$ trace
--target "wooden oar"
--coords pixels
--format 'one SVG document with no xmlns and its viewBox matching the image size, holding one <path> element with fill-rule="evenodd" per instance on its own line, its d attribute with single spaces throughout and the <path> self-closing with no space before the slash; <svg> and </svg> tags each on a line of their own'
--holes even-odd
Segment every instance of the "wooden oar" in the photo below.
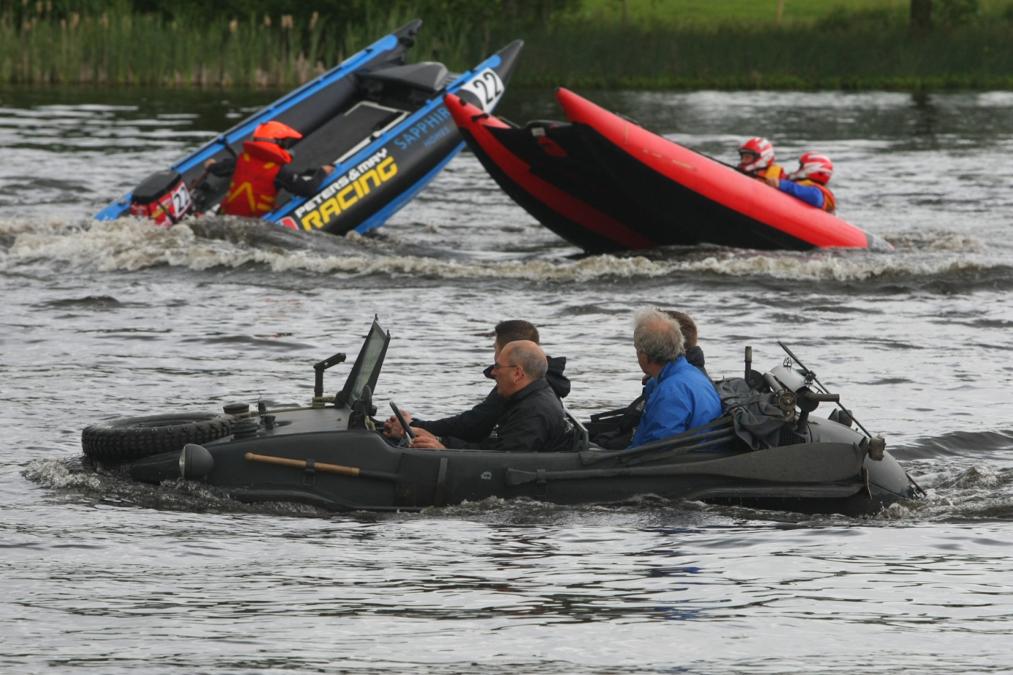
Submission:
<svg viewBox="0 0 1013 675">
<path fill-rule="evenodd" d="M 357 477 L 391 481 L 396 482 L 399 478 L 397 474 L 386 472 L 376 471 L 349 466 L 327 463 L 316 462 L 312 460 L 302 460 L 276 456 L 256 454 L 248 451 L 243 457 L 248 461 L 257 462 L 306 470 L 308 469 L 325 473 L 330 473 L 352 477 Z"/>
</svg>

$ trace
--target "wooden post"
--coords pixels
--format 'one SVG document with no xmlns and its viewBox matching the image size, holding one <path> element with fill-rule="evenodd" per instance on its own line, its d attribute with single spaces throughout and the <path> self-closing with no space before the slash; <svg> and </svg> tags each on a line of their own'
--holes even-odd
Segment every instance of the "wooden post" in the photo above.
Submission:
<svg viewBox="0 0 1013 675">
<path fill-rule="evenodd" d="M 784 0 L 778 0 L 777 4 L 776 15 L 776 25 L 780 26 L 782 20 L 784 4 Z"/>
</svg>

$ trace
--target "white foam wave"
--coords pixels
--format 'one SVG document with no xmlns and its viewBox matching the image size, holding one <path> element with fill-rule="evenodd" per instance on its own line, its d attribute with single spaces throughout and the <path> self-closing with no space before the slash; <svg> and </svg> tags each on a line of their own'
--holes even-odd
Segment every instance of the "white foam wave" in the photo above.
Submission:
<svg viewBox="0 0 1013 675">
<path fill-rule="evenodd" d="M 978 238 L 965 234 L 941 231 L 924 231 L 917 234 L 897 235 L 891 237 L 892 242 L 900 251 L 923 251 L 969 253 L 980 253 L 986 250 L 985 244 Z"/>
<path fill-rule="evenodd" d="M 491 260 L 462 256 L 455 251 L 425 255 L 404 254 L 404 243 L 378 241 L 357 237 L 293 236 L 275 229 L 266 233 L 260 225 L 228 221 L 211 236 L 202 236 L 185 224 L 166 229 L 152 226 L 145 221 L 127 218 L 108 222 L 0 221 L 0 234 L 13 238 L 8 250 L 0 255 L 0 269 L 38 261 L 57 261 L 73 267 L 89 267 L 104 271 L 133 271 L 164 265 L 199 270 L 262 265 L 274 272 L 302 271 L 313 274 L 362 276 L 375 275 L 454 279 L 507 279 L 538 282 L 577 283 L 610 278 L 651 278 L 669 276 L 763 277 L 784 280 L 852 282 L 889 278 L 944 276 L 986 269 L 1003 263 L 988 260 L 985 254 L 968 255 L 980 246 L 975 240 L 960 236 L 932 237 L 927 240 L 902 246 L 893 254 L 860 251 L 762 252 L 732 249 L 653 251 L 649 255 L 598 255 L 573 260 L 548 257 Z"/>
<path fill-rule="evenodd" d="M 980 270 L 988 264 L 964 258 L 918 256 L 914 257 L 826 252 L 812 252 L 803 254 L 790 254 L 784 253 L 745 255 L 733 253 L 713 256 L 680 265 L 681 271 L 738 277 L 757 276 L 787 280 L 828 281 L 865 281 L 888 277 L 893 278 L 933 276 L 944 276 L 971 270 Z"/>
<path fill-rule="evenodd" d="M 963 489 L 984 488 L 989 489 L 997 487 L 1005 483 L 1007 479 L 1007 474 L 987 465 L 974 465 L 956 476 L 943 483 L 942 486 Z"/>
<path fill-rule="evenodd" d="M 52 489 L 70 489 L 84 491 L 98 491 L 102 489 L 105 483 L 104 478 L 97 473 L 84 471 L 81 466 L 79 457 L 73 457 L 62 459 L 34 460 L 28 463 L 21 473 L 27 480 Z"/>
<path fill-rule="evenodd" d="M 221 267 L 234 268 L 253 263 L 265 265 L 275 272 L 303 271 L 321 274 L 371 275 L 379 274 L 451 278 L 510 278 L 526 280 L 585 280 L 608 276 L 655 276 L 667 273 L 667 266 L 643 258 L 602 256 L 564 262 L 540 259 L 500 262 L 465 261 L 406 255 L 389 255 L 383 246 L 355 236 L 329 241 L 325 250 L 334 249 L 334 241 L 343 243 L 337 252 L 321 253 L 312 249 L 288 250 L 272 245 L 263 248 L 243 242 L 198 237 L 190 227 L 182 224 L 171 228 L 157 228 L 144 221 L 126 218 L 113 221 L 92 223 L 90 227 L 70 226 L 65 223 L 5 223 L 0 231 L 16 236 L 6 255 L 8 266 L 20 261 L 55 260 L 77 266 L 93 266 L 102 271 L 132 271 L 162 265 L 176 266 L 199 270 Z"/>
<path fill-rule="evenodd" d="M 198 270 L 220 267 L 237 267 L 250 263 L 276 263 L 277 253 L 224 240 L 200 238 L 186 225 L 164 228 L 153 227 L 146 221 L 126 218 L 113 221 L 92 223 L 88 226 L 58 226 L 52 223 L 28 229 L 14 225 L 7 229 L 17 235 L 6 255 L 10 262 L 45 259 L 64 262 L 74 266 L 93 266 L 102 271 L 132 271 L 162 265 L 178 266 Z"/>
</svg>

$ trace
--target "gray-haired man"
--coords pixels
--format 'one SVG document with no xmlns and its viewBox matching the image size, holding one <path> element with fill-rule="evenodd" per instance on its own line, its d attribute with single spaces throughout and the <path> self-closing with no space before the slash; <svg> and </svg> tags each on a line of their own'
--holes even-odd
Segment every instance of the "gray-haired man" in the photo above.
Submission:
<svg viewBox="0 0 1013 675">
<path fill-rule="evenodd" d="M 645 404 L 643 413 L 630 447 L 673 436 L 711 421 L 722 414 L 721 401 L 711 381 L 696 367 L 685 359 L 683 338 L 678 322 L 654 308 L 637 311 L 634 320 L 634 344 L 641 369 L 650 378 L 645 386 Z"/>
</svg>

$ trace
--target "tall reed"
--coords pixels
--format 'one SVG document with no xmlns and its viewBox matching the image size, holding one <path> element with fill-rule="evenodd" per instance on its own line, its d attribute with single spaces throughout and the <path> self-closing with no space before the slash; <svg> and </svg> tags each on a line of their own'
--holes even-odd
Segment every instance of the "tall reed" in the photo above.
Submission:
<svg viewBox="0 0 1013 675">
<path fill-rule="evenodd" d="M 522 31 L 505 20 L 494 26 L 470 26 L 451 13 L 438 16 L 424 26 L 412 56 L 418 60 L 439 60 L 461 71 L 511 39 L 524 36 L 527 46 L 514 82 L 523 85 L 567 85 L 585 87 L 683 88 L 1013 88 L 1013 11 L 985 21 L 918 36 L 909 34 L 903 21 L 886 14 L 840 15 L 825 21 L 790 24 L 610 24 L 573 18 Z M 289 87 L 307 80 L 414 17 L 396 9 L 373 6 L 357 24 L 343 24 L 316 14 L 301 23 L 288 16 L 251 16 L 216 22 L 183 15 L 170 22 L 157 16 L 131 13 L 125 0 L 114 0 L 103 14 L 58 16 L 37 2 L 38 11 L 16 22 L 12 12 L 0 12 L 0 83 L 98 83 L 119 85 Z"/>
<path fill-rule="evenodd" d="M 367 18 L 366 25 L 339 25 L 316 14 L 300 25 L 290 16 L 254 16 L 212 23 L 185 16 L 171 22 L 154 15 L 131 14 L 122 3 L 99 15 L 57 17 L 44 10 L 17 24 L 10 12 L 0 13 L 0 83 L 78 83 L 225 86 L 290 86 L 303 82 L 414 17 L 378 11 Z M 422 32 L 416 54 L 440 57 L 453 67 L 461 68 L 473 51 L 459 26 L 450 20 Z"/>
<path fill-rule="evenodd" d="M 950 29 L 925 36 L 912 36 L 902 23 L 873 26 L 863 25 L 844 27 L 809 25 L 752 27 L 743 25 L 643 27 L 604 26 L 586 23 L 550 27 L 528 38 L 522 68 L 515 81 L 541 85 L 563 85 L 612 88 L 837 89 L 1013 88 L 1013 20 Z"/>
</svg>

